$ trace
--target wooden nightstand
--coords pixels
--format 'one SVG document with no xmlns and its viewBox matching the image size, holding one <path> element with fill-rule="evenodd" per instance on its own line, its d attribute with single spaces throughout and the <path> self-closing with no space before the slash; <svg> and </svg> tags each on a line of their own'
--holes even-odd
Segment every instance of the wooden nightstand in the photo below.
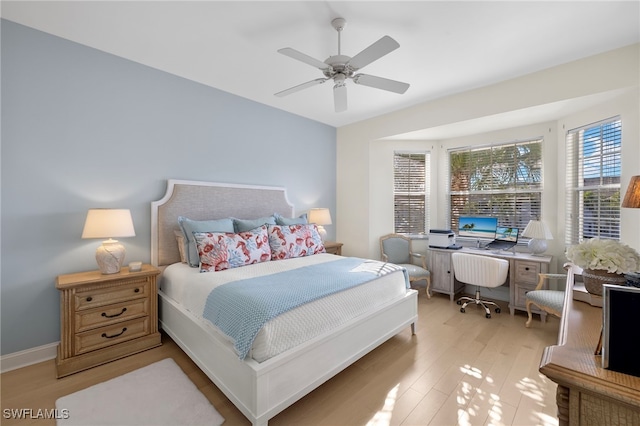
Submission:
<svg viewBox="0 0 640 426">
<path fill-rule="evenodd" d="M 104 275 L 97 271 L 84 272 L 57 276 L 56 287 L 60 291 L 61 338 L 56 359 L 57 377 L 61 377 L 161 345 L 161 336 L 158 330 L 157 295 L 157 276 L 160 271 L 150 265 L 143 265 L 142 270 L 138 272 L 129 272 L 128 267 L 123 267 L 120 273 Z"/>
<path fill-rule="evenodd" d="M 331 254 L 340 255 L 341 255 L 341 249 L 343 245 L 343 243 L 329 241 L 325 241 L 324 244 L 326 252 Z"/>
</svg>

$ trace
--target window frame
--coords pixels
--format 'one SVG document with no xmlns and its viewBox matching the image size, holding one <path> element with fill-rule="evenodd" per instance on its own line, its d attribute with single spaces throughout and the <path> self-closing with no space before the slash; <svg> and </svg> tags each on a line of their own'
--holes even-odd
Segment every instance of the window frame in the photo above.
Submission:
<svg viewBox="0 0 640 426">
<path fill-rule="evenodd" d="M 596 237 L 620 240 L 621 234 L 621 206 L 622 130 L 622 121 L 620 116 L 615 116 L 569 130 L 565 134 L 566 147 L 565 202 L 565 243 L 569 245 L 578 244 L 586 239 Z M 584 134 L 595 129 L 599 129 L 598 147 L 591 136 L 586 143 Z M 593 166 L 596 162 L 600 169 L 597 177 L 588 178 L 584 176 L 593 172 Z M 588 216 L 587 212 L 596 210 L 598 216 Z M 614 126 L 616 130 L 603 130 L 607 126 Z M 609 214 L 603 217 L 601 213 L 607 209 Z M 599 149 L 599 154 L 590 151 Z M 612 142 L 613 148 L 606 146 Z M 617 171 L 617 175 L 608 173 Z M 589 226 L 589 233 L 584 229 Z"/>
<path fill-rule="evenodd" d="M 448 214 L 447 221 L 454 232 L 458 232 L 458 217 L 463 216 L 475 216 L 498 217 L 498 226 L 518 227 L 521 233 L 530 220 L 541 219 L 543 207 L 542 196 L 544 189 L 544 172 L 543 168 L 544 136 L 537 136 L 531 138 L 506 142 L 451 148 L 447 150 L 447 192 Z M 476 190 L 471 189 L 474 166 L 469 166 L 467 177 L 467 189 L 454 191 L 452 163 L 452 155 L 466 153 L 470 156 L 483 151 L 488 153 L 489 163 L 485 164 L 490 176 L 485 184 L 486 188 Z M 506 161 L 494 161 L 493 156 L 495 152 L 498 160 L 504 156 L 499 150 L 512 151 L 513 164 L 508 167 Z M 485 208 L 469 208 L 472 197 L 476 199 L 478 206 L 485 205 Z M 494 178 L 494 173 L 500 173 L 511 178 L 504 179 Z M 528 180 L 521 175 L 522 170 L 528 171 Z M 455 200 L 456 196 L 460 198 L 464 204 Z M 528 166 L 523 168 L 522 161 Z M 505 170 L 511 173 L 504 174 Z"/>
<path fill-rule="evenodd" d="M 393 201 L 394 205 L 393 220 L 393 228 L 395 233 L 406 235 L 423 235 L 428 231 L 429 227 L 430 203 L 431 193 L 430 195 L 431 163 L 431 152 L 427 150 L 393 150 Z M 406 187 L 406 191 L 398 191 L 398 179 L 397 164 L 398 158 L 403 156 L 423 156 L 424 169 L 422 182 L 416 187 L 422 186 L 423 191 L 416 191 L 415 186 L 409 183 Z M 410 200 L 406 203 L 409 210 L 413 210 L 411 199 L 413 197 L 423 197 L 421 209 L 416 216 L 422 217 L 421 226 L 417 228 L 414 225 L 416 220 L 409 214 L 408 222 L 403 225 L 398 223 L 398 217 L 403 213 L 398 211 L 399 206 L 398 197 L 405 197 Z M 406 179 L 411 179 L 411 171 L 410 174 Z"/>
</svg>

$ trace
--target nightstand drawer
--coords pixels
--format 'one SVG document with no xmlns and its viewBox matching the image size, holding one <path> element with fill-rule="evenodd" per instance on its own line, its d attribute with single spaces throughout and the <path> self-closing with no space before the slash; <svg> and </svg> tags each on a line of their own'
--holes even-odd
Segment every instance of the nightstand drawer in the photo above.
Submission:
<svg viewBox="0 0 640 426">
<path fill-rule="evenodd" d="M 540 272 L 540 263 L 536 262 L 524 261 L 515 261 L 515 278 L 516 282 L 521 283 L 537 284 L 538 280 L 538 275 Z"/>
<path fill-rule="evenodd" d="M 86 331 L 91 329 L 108 325 L 148 315 L 149 313 L 149 298 L 144 298 L 112 305 L 76 312 L 75 319 L 75 332 L 81 332 Z"/>
<path fill-rule="evenodd" d="M 149 291 L 149 281 L 143 278 L 134 281 L 130 280 L 125 284 L 116 286 L 112 285 L 107 287 L 91 289 L 87 291 L 78 290 L 75 294 L 75 309 L 79 310 L 92 308 L 120 302 L 128 301 L 137 298 L 141 298 L 148 297 Z"/>
<path fill-rule="evenodd" d="M 75 353 L 76 355 L 117 344 L 129 340 L 149 334 L 149 317 L 145 317 L 134 320 L 120 323 L 111 326 L 103 327 L 75 335 Z"/>
</svg>

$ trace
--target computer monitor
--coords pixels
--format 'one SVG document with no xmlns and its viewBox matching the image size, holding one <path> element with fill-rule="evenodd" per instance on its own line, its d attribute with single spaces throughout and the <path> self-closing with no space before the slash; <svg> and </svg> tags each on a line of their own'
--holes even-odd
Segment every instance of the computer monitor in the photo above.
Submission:
<svg viewBox="0 0 640 426">
<path fill-rule="evenodd" d="M 498 221 L 498 219 L 494 217 L 479 217 L 459 216 L 458 236 L 463 237 L 493 239 L 495 238 Z"/>
</svg>

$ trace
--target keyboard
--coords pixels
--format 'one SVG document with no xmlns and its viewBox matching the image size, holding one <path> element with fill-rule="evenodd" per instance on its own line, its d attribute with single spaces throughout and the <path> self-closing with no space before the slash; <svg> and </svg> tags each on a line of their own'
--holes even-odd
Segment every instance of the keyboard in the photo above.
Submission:
<svg viewBox="0 0 640 426">
<path fill-rule="evenodd" d="M 516 245 L 516 243 L 505 241 L 493 241 L 484 246 L 488 249 L 495 250 L 502 250 L 509 249 Z"/>
</svg>

